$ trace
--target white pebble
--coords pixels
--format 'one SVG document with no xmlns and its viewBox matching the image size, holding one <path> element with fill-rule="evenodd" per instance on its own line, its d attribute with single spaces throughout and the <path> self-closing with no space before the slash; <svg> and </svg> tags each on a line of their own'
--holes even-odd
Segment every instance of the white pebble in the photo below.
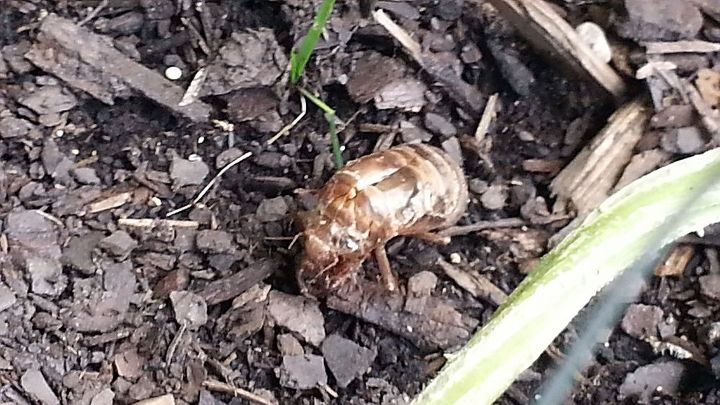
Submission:
<svg viewBox="0 0 720 405">
<path fill-rule="evenodd" d="M 581 38 L 600 59 L 607 63 L 611 61 L 612 57 L 612 51 L 602 28 L 596 24 L 591 22 L 584 22 L 576 27 L 576 31 Z"/>
<path fill-rule="evenodd" d="M 166 78 L 170 80 L 177 80 L 181 78 L 182 76 L 182 71 L 179 67 L 173 66 L 169 66 L 171 67 L 166 68 L 165 73 Z"/>
<path fill-rule="evenodd" d="M 456 264 L 462 263 L 461 262 L 462 260 L 461 255 L 455 252 L 450 254 L 450 259 L 451 263 Z"/>
</svg>

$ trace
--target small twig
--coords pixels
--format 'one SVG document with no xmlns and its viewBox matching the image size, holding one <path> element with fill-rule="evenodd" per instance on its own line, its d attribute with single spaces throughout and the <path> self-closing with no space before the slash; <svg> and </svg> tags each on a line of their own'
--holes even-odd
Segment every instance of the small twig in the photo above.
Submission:
<svg viewBox="0 0 720 405">
<path fill-rule="evenodd" d="M 195 37 L 199 46 L 203 52 L 207 55 L 211 55 L 212 51 L 208 45 L 205 39 L 196 27 L 192 23 L 188 18 L 182 17 L 181 21 L 186 27 L 189 31 L 191 35 Z"/>
<path fill-rule="evenodd" d="M 697 40 L 682 40 L 684 41 L 666 42 L 648 42 L 641 44 L 646 47 L 646 54 L 657 54 L 680 53 L 711 53 L 720 51 L 720 43 Z"/>
<path fill-rule="evenodd" d="M 481 221 L 473 224 L 461 226 L 455 226 L 447 228 L 444 230 L 437 233 L 443 236 L 458 236 L 476 232 L 487 229 L 498 228 L 505 228 L 520 227 L 526 225 L 526 222 L 520 218 L 507 218 L 491 221 Z"/>
<path fill-rule="evenodd" d="M 442 84 L 447 95 L 466 110 L 474 115 L 479 115 L 483 104 L 483 96 L 477 88 L 464 80 L 444 63 L 437 55 L 430 52 L 423 52 L 420 44 L 414 39 L 401 27 L 397 24 L 381 9 L 372 12 L 375 21 L 382 26 L 397 40 L 401 43 L 407 52 L 417 63 L 428 74 L 436 81 Z"/>
<path fill-rule="evenodd" d="M 207 380 L 203 382 L 203 386 L 210 391 L 218 392 L 235 396 L 240 397 L 246 400 L 254 402 L 258 404 L 267 405 L 274 405 L 266 399 L 241 388 L 233 387 L 228 384 L 215 380 Z"/>
<path fill-rule="evenodd" d="M 414 39 L 402 28 L 391 19 L 381 8 L 372 13 L 376 22 L 382 26 L 401 44 L 416 61 L 421 62 L 423 58 L 423 56 L 420 44 Z"/>
<path fill-rule="evenodd" d="M 283 136 L 296 126 L 299 121 L 306 115 L 307 109 L 305 97 L 301 96 L 300 99 L 301 107 L 301 111 L 299 115 L 290 123 L 284 127 L 276 134 L 267 141 L 267 146 L 277 141 L 281 137 Z"/>
<path fill-rule="evenodd" d="M 187 324 L 184 322 L 182 322 L 178 331 L 171 343 L 166 354 L 165 363 L 166 361 L 166 367 L 169 368 L 171 364 L 174 354 L 187 327 Z"/>
<path fill-rule="evenodd" d="M 492 122 L 492 120 L 496 117 L 497 109 L 498 93 L 493 93 L 488 99 L 483 112 L 475 133 L 475 137 L 478 142 L 482 142 L 487 134 L 489 127 Z"/>
<path fill-rule="evenodd" d="M 93 19 L 108 5 L 109 1 L 110 0 L 102 0 L 85 18 L 78 23 L 78 26 L 82 26 L 87 23 Z"/>
<path fill-rule="evenodd" d="M 164 225 L 169 227 L 186 228 L 198 228 L 200 224 L 196 221 L 176 220 L 157 219 L 151 218 L 142 218 L 138 219 L 132 218 L 120 218 L 117 224 L 124 226 L 147 228 L 151 228 L 158 225 Z"/>
<path fill-rule="evenodd" d="M 322 389 L 331 397 L 335 399 L 337 399 L 339 397 L 338 393 L 325 383 L 319 383 L 318 386 Z"/>
<path fill-rule="evenodd" d="M 166 214 L 166 217 L 174 216 L 191 208 L 201 201 L 213 186 L 228 170 L 252 156 L 252 152 L 246 152 L 223 167 L 189 204 L 173 210 Z M 301 96 L 300 98 L 301 106 L 301 112 L 292 122 L 281 129 L 280 131 L 267 141 L 267 146 L 273 143 L 278 139 L 290 131 L 305 116 L 307 111 L 305 98 Z"/>
<path fill-rule="evenodd" d="M 35 212 L 36 212 L 47 219 L 53 222 L 57 225 L 62 228 L 64 227 L 64 223 L 61 220 L 54 216 L 50 214 L 40 210 L 35 210 Z"/>
<path fill-rule="evenodd" d="M 170 217 L 187 210 L 193 207 L 202 200 L 212 187 L 219 179 L 224 173 L 241 162 L 252 156 L 252 152 L 247 152 L 232 161 L 224 167 L 218 173 L 201 191 L 191 202 L 191 203 L 169 212 L 165 217 Z"/>
</svg>

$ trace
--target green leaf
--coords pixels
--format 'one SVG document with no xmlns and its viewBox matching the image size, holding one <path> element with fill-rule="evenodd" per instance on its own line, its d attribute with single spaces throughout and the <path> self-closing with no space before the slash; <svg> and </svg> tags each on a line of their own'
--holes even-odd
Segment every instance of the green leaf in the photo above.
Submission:
<svg viewBox="0 0 720 405">
<path fill-rule="evenodd" d="M 490 321 L 456 354 L 452 356 L 442 370 L 414 401 L 414 405 L 447 404 L 492 404 L 519 375 L 532 364 L 590 300 L 604 287 L 648 252 L 655 252 L 680 237 L 720 221 L 720 148 L 679 161 L 657 170 L 637 180 L 613 195 L 586 217 L 582 224 L 541 260 L 538 266 L 510 296 L 505 304 L 498 309 Z"/>
<path fill-rule="evenodd" d="M 305 67 L 313 52 L 323 30 L 331 14 L 335 0 L 324 0 L 320 7 L 312 25 L 302 42 L 297 52 L 293 49 L 291 52 L 290 63 L 291 63 L 290 78 L 292 84 L 297 84 L 304 72 Z"/>
</svg>

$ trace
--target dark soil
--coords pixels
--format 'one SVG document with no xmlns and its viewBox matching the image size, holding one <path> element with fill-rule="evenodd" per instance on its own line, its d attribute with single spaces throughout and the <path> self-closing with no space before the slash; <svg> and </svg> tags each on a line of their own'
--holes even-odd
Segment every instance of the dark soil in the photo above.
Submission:
<svg viewBox="0 0 720 405">
<path fill-rule="evenodd" d="M 358 315 L 338 301 L 317 302 L 300 297 L 293 273 L 301 246 L 288 246 L 296 233 L 295 214 L 312 204 L 302 190 L 319 188 L 334 172 L 325 116 L 314 105 L 291 132 L 268 147 L 265 142 L 301 111 L 297 93 L 287 85 L 286 68 L 291 49 L 308 29 L 319 1 L 153 0 L 108 0 L 83 26 L 107 38 L 105 46 L 120 56 L 93 62 L 81 54 L 91 46 L 63 45 L 43 19 L 51 13 L 77 25 L 102 3 L 98 1 L 3 0 L 0 13 L 0 403 L 79 404 L 131 403 L 170 394 L 176 403 L 248 403 L 204 382 L 217 381 L 279 403 L 407 403 L 443 365 L 442 353 L 461 345 L 498 307 L 491 294 L 476 296 L 459 287 L 436 263 L 439 258 L 483 278 L 508 295 L 548 248 L 548 239 L 569 223 L 571 215 L 554 211 L 548 183 L 604 124 L 617 105 L 597 86 L 569 73 L 533 50 L 488 4 L 461 0 L 378 2 L 390 15 L 485 99 L 497 92 L 500 106 L 483 144 L 472 143 L 482 106 L 465 106 L 411 59 L 391 36 L 366 13 L 364 2 L 339 2 L 306 72 L 304 83 L 338 112 L 345 161 L 373 152 L 377 143 L 428 142 L 461 156 L 471 190 L 470 207 L 459 224 L 520 217 L 525 227 L 492 229 L 456 237 L 442 248 L 409 238 L 394 239 L 388 246 L 391 263 L 404 284 L 410 278 L 408 297 L 371 304 L 405 314 Z M 576 386 L 572 404 L 616 403 L 719 403 L 720 268 L 712 232 L 687 242 L 689 259 L 677 275 L 652 278 L 636 307 L 632 306 Z M 681 2 L 673 23 L 638 21 L 643 1 L 580 2 L 555 1 L 573 25 L 591 19 L 606 29 L 614 44 L 625 45 L 628 70 L 645 63 L 636 53 L 639 40 L 710 39 L 720 31 L 710 0 L 701 14 L 692 2 Z M 688 150 L 701 136 L 699 120 L 692 111 L 682 133 L 671 125 L 650 129 L 637 150 L 662 149 L 669 161 L 701 150 Z M 499 402 L 527 404 L 577 334 L 572 326 Z M 182 76 L 175 84 L 184 92 L 199 68 L 208 66 L 208 77 L 193 108 L 180 107 L 168 86 L 156 97 L 148 91 L 171 66 L 181 68 Z M 254 156 L 229 170 L 201 203 L 168 219 L 166 214 L 190 202 L 222 167 L 248 150 Z M 681 76 L 695 79 L 698 69 L 715 66 L 714 53 L 677 59 Z M 426 327 L 424 313 L 438 307 L 462 320 L 438 319 L 437 329 Z M 367 262 L 364 284 L 378 288 L 375 263 Z M 121 67 L 138 62 L 135 88 Z M 69 77 L 99 83 L 99 91 L 88 90 Z M 41 61 L 49 53 L 58 57 L 48 66 Z M 666 350 L 653 350 L 652 342 L 666 342 Z M 692 353 L 688 356 L 673 354 L 669 346 Z M 150 403 L 173 403 L 166 396 Z M 387 85 L 403 82 L 392 94 Z"/>
</svg>

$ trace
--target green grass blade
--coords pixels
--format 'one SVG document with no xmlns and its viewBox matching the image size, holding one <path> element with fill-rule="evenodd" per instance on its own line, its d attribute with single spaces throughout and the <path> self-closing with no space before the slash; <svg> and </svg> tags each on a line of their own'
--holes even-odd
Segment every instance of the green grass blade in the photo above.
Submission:
<svg viewBox="0 0 720 405">
<path fill-rule="evenodd" d="M 447 404 L 492 404 L 522 371 L 531 365 L 595 294 L 650 250 L 657 250 L 680 237 L 720 221 L 720 148 L 670 164 L 639 179 L 613 195 L 594 211 L 552 251 L 543 258 L 537 267 L 520 285 L 486 325 L 474 335 L 465 347 L 451 357 L 438 375 L 413 401 L 414 405 Z M 678 218 L 673 227 L 666 227 L 666 220 L 672 217 Z"/>
<path fill-rule="evenodd" d="M 290 79 L 292 84 L 297 84 L 303 73 L 306 65 L 312 54 L 323 30 L 330 16 L 336 0 L 324 0 L 319 9 L 312 25 L 308 32 L 302 41 L 300 47 L 296 52 L 293 48 L 291 52 L 290 64 L 291 62 Z"/>
</svg>

